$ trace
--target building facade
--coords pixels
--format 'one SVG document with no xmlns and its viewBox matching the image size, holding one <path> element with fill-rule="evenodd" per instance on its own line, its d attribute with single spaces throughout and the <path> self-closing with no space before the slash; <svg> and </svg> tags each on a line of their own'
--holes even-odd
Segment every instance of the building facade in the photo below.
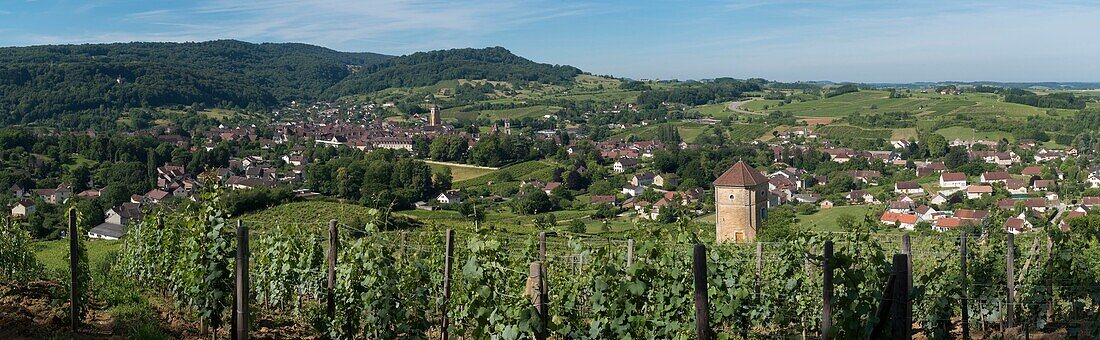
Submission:
<svg viewBox="0 0 1100 340">
<path fill-rule="evenodd" d="M 768 196 L 767 198 L 768 178 L 743 162 L 739 161 L 715 180 L 714 184 L 716 220 L 716 241 L 721 242 L 751 242 L 755 240 L 760 228 L 767 216 Z"/>
</svg>

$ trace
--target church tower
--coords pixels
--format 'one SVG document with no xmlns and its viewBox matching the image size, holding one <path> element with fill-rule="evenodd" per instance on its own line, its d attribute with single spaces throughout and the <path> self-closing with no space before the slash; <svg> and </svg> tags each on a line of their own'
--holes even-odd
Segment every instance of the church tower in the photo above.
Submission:
<svg viewBox="0 0 1100 340">
<path fill-rule="evenodd" d="M 716 219 L 716 241 L 721 242 L 733 241 L 738 242 L 751 242 L 755 240 L 760 227 L 767 216 L 768 197 L 768 178 L 740 160 L 713 182 L 714 186 Z"/>
<path fill-rule="evenodd" d="M 433 106 L 430 108 L 429 121 L 429 126 L 438 126 L 442 125 L 441 114 L 438 106 Z"/>
</svg>

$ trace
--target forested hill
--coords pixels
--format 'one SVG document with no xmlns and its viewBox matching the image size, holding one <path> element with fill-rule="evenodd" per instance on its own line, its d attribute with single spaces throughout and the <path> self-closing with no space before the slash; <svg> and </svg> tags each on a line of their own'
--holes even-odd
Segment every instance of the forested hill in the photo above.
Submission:
<svg viewBox="0 0 1100 340">
<path fill-rule="evenodd" d="M 62 116 L 62 125 L 86 124 L 88 120 L 111 121 L 125 108 L 202 104 L 207 107 L 231 107 L 261 109 L 292 100 L 311 100 L 372 91 L 398 86 L 430 85 L 440 80 L 466 78 L 514 81 L 566 82 L 581 71 L 573 67 L 539 64 L 514 55 L 504 48 L 462 49 L 417 53 L 400 57 L 371 53 L 348 53 L 306 44 L 284 43 L 256 44 L 232 40 L 193 43 L 128 43 L 16 47 L 0 48 L 0 125 L 28 123 Z"/>
<path fill-rule="evenodd" d="M 518 82 L 536 81 L 541 83 L 560 84 L 571 82 L 581 71 L 574 67 L 538 63 L 515 55 L 503 47 L 494 47 L 481 49 L 459 49 L 422 52 L 395 58 L 367 67 L 361 72 L 355 73 L 328 91 L 329 96 L 339 96 L 380 90 L 393 87 L 405 87 L 430 85 L 442 80 L 455 79 L 485 79 L 497 81 Z"/>
</svg>

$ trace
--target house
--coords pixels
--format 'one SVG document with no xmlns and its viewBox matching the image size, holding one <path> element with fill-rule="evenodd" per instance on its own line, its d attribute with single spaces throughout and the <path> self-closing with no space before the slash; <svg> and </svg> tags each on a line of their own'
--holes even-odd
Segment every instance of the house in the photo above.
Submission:
<svg viewBox="0 0 1100 340">
<path fill-rule="evenodd" d="M 900 182 L 895 182 L 895 192 L 901 194 L 912 195 L 916 195 L 923 194 L 924 190 L 917 182 L 913 181 L 904 181 Z"/>
<path fill-rule="evenodd" d="M 964 223 L 962 219 L 955 217 L 948 217 L 935 220 L 933 225 L 933 229 L 937 231 L 944 232 L 955 229 L 961 227 Z"/>
<path fill-rule="evenodd" d="M 671 201 L 665 198 L 661 198 L 661 199 L 651 205 L 649 213 L 649 219 L 653 220 L 657 220 L 662 210 L 669 209 L 673 204 Z"/>
<path fill-rule="evenodd" d="M 880 222 L 885 225 L 889 225 L 908 230 L 913 230 L 918 222 L 918 218 L 916 215 L 903 213 L 896 213 L 887 211 L 883 213 L 882 217 L 880 218 Z"/>
<path fill-rule="evenodd" d="M 981 175 L 980 180 L 981 183 L 993 184 L 994 183 L 1004 183 L 1011 179 L 1011 175 L 1006 172 L 1001 171 L 999 172 L 986 172 Z"/>
<path fill-rule="evenodd" d="M 159 189 L 153 189 L 144 195 L 144 197 L 147 202 L 155 204 L 171 196 L 168 192 L 163 191 Z"/>
<path fill-rule="evenodd" d="M 621 192 L 626 195 L 633 196 L 637 196 L 643 193 L 645 189 L 643 187 L 635 186 L 631 186 L 627 187 L 623 187 Z"/>
<path fill-rule="evenodd" d="M 1034 226 L 1024 218 L 1020 217 L 1015 217 L 1013 218 L 1009 218 L 1006 220 L 1004 225 L 1007 232 L 1014 234 L 1018 234 L 1024 232 L 1030 231 Z M 1023 216 L 1023 214 L 1020 215 Z"/>
<path fill-rule="evenodd" d="M 9 190 L 9 191 L 12 195 L 14 199 L 20 199 L 25 198 L 28 196 L 29 192 L 19 185 L 18 184 L 14 184 Z"/>
<path fill-rule="evenodd" d="M 143 214 L 141 208 L 141 204 L 133 203 L 126 203 L 110 209 L 105 213 L 105 221 L 101 224 L 89 230 L 87 234 L 89 238 L 100 239 L 117 240 L 125 235 L 129 221 L 141 218 Z"/>
<path fill-rule="evenodd" d="M 1043 166 L 1029 166 L 1022 169 L 1021 174 L 1029 177 L 1036 176 L 1041 176 L 1043 170 Z"/>
<path fill-rule="evenodd" d="M 36 204 L 32 201 L 27 199 L 23 199 L 18 202 L 11 210 L 11 217 L 25 217 L 29 215 L 34 213 L 36 209 Z"/>
<path fill-rule="evenodd" d="M 1042 191 L 1050 191 L 1055 190 L 1056 184 L 1055 180 L 1035 180 L 1032 186 L 1035 190 Z"/>
<path fill-rule="evenodd" d="M 1011 179 L 1005 182 L 1005 186 L 1006 190 L 1012 195 L 1026 195 L 1028 192 L 1028 181 L 1023 179 Z"/>
<path fill-rule="evenodd" d="M 1084 207 L 1088 209 L 1094 208 L 1095 207 L 1100 206 L 1100 197 L 1094 196 L 1085 196 L 1087 197 L 1082 197 L 1080 204 Z"/>
<path fill-rule="evenodd" d="M 913 211 L 915 204 L 913 201 L 908 201 L 898 200 L 890 203 L 887 211 L 891 212 L 900 213 L 907 213 Z"/>
<path fill-rule="evenodd" d="M 935 196 L 930 199 L 929 203 L 936 205 L 942 205 L 949 202 L 949 195 L 951 194 L 945 194 L 945 192 L 941 191 L 942 192 L 937 192 Z"/>
<path fill-rule="evenodd" d="M 921 205 L 915 209 L 915 213 L 921 221 L 932 221 L 937 219 L 941 217 L 940 212 L 933 208 L 929 206 L 925 205 Z"/>
<path fill-rule="evenodd" d="M 819 204 L 820 208 L 823 209 L 827 209 L 832 208 L 834 207 L 834 203 L 830 200 L 826 199 L 827 200 L 822 200 Z"/>
<path fill-rule="evenodd" d="M 943 188 L 963 188 L 967 186 L 967 178 L 965 173 L 957 172 L 953 172 L 949 173 L 941 173 L 939 180 L 939 186 Z"/>
<path fill-rule="evenodd" d="M 968 199 L 977 199 L 983 197 L 981 196 L 990 195 L 993 193 L 993 187 L 986 185 L 972 185 L 967 187 L 966 194 Z"/>
<path fill-rule="evenodd" d="M 959 218 L 964 223 L 968 223 L 978 225 L 984 225 L 989 214 L 989 212 L 985 210 L 958 209 L 954 213 L 954 217 Z"/>
<path fill-rule="evenodd" d="M 441 193 L 436 197 L 437 202 L 441 204 L 457 204 L 461 203 L 463 199 L 463 195 L 460 192 L 454 191 L 447 192 Z"/>
<path fill-rule="evenodd" d="M 946 165 L 942 162 L 932 162 L 917 167 L 917 175 L 922 177 L 930 175 L 936 173 L 941 173 L 947 170 Z"/>
<path fill-rule="evenodd" d="M 543 186 L 542 189 L 548 195 L 552 193 L 552 191 L 560 187 L 562 187 L 562 183 L 560 182 L 550 182 Z"/>
<path fill-rule="evenodd" d="M 638 159 L 628 158 L 621 158 L 613 164 L 613 170 L 615 173 L 622 174 L 636 166 L 638 163 Z"/>
<path fill-rule="evenodd" d="M 678 178 L 677 174 L 670 173 L 666 173 L 655 176 L 652 181 L 653 184 L 661 187 L 667 189 L 674 188 L 679 185 Z"/>
<path fill-rule="evenodd" d="M 854 181 L 855 180 L 870 184 L 876 182 L 883 177 L 882 176 L 881 172 L 873 170 L 855 170 L 848 172 Z"/>
<path fill-rule="evenodd" d="M 636 174 L 631 177 L 630 183 L 634 186 L 646 186 L 654 183 L 655 175 L 650 172 L 645 172 L 640 174 Z"/>
<path fill-rule="evenodd" d="M 863 203 L 875 203 L 875 197 L 865 190 L 853 190 L 846 195 L 846 197 L 850 202 L 854 204 Z"/>
</svg>

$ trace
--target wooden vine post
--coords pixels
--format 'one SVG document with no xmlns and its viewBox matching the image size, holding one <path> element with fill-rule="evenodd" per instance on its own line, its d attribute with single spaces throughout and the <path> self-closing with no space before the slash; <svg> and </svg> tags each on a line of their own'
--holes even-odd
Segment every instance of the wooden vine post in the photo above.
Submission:
<svg viewBox="0 0 1100 340">
<path fill-rule="evenodd" d="M 1008 233 L 1006 241 L 1006 269 L 1007 291 L 1006 297 L 1005 320 L 1006 328 L 1010 328 L 1014 327 L 1014 302 L 1015 286 L 1014 263 L 1014 234 Z"/>
<path fill-rule="evenodd" d="M 831 338 L 832 324 L 833 284 L 833 250 L 834 246 L 833 241 L 827 240 L 824 245 L 823 254 L 823 274 L 822 307 L 821 338 L 826 340 Z"/>
<path fill-rule="evenodd" d="M 447 340 L 449 337 L 449 325 L 448 304 L 451 294 L 451 275 L 453 264 L 453 252 L 454 232 L 453 228 L 446 231 L 445 248 L 445 262 L 443 288 L 443 298 L 441 308 L 441 340 Z"/>
<path fill-rule="evenodd" d="M 961 314 L 961 321 L 962 335 L 963 339 L 970 339 L 970 329 L 968 303 L 969 298 L 968 293 L 967 255 L 967 236 L 965 232 L 960 235 L 960 245 L 959 249 L 960 253 L 960 276 L 961 296 L 960 300 Z"/>
<path fill-rule="evenodd" d="M 539 317 L 539 325 L 535 332 L 535 338 L 538 340 L 544 340 L 548 338 L 549 334 L 548 306 L 549 300 L 546 290 L 545 269 L 541 262 L 533 262 L 530 264 L 529 281 L 534 282 L 534 287 L 537 291 L 532 295 L 532 304 L 535 307 Z"/>
<path fill-rule="evenodd" d="M 249 259 L 250 257 L 248 228 L 238 219 L 237 234 L 237 249 L 236 260 L 237 266 L 235 304 L 235 325 L 236 333 L 234 337 L 241 340 L 249 339 L 249 300 L 250 296 L 249 287 L 250 282 L 249 277 Z"/>
<path fill-rule="evenodd" d="M 632 266 L 633 262 L 634 252 L 634 240 L 632 239 L 628 239 L 627 244 L 627 257 L 626 262 L 628 267 Z"/>
<path fill-rule="evenodd" d="M 913 287 L 913 283 L 911 239 L 909 234 L 902 234 L 902 254 L 907 255 L 907 260 L 906 267 L 907 271 L 906 275 L 908 279 L 906 281 L 906 288 L 912 295 Z M 912 320 L 912 301 L 907 299 L 906 308 L 906 320 Z M 911 337 L 912 327 L 907 327 L 907 335 Z"/>
<path fill-rule="evenodd" d="M 895 254 L 893 258 L 893 270 L 895 278 L 892 301 L 890 312 L 891 324 L 891 338 L 896 340 L 905 339 L 911 339 L 911 333 L 912 323 L 909 317 L 908 304 L 910 300 L 908 285 L 909 277 L 907 277 L 909 272 L 908 264 L 909 262 L 909 255 L 905 254 Z"/>
<path fill-rule="evenodd" d="M 707 280 L 706 247 L 702 243 L 694 245 L 693 260 L 694 294 L 696 321 L 696 338 L 702 340 L 710 340 L 709 317 L 709 301 L 707 293 L 708 289 Z"/>
<path fill-rule="evenodd" d="M 336 276 L 335 267 L 337 258 L 338 244 L 339 246 L 336 220 L 329 220 L 329 245 L 327 255 L 327 315 L 330 320 L 335 320 L 335 314 L 336 304 L 335 291 Z"/>
<path fill-rule="evenodd" d="M 80 324 L 80 320 L 78 314 L 80 302 L 79 290 L 82 283 L 79 279 L 79 262 L 80 258 L 79 241 L 79 236 L 77 222 L 77 211 L 75 207 L 68 210 L 68 228 L 70 252 L 70 272 L 71 276 L 70 295 L 70 321 L 73 334 L 75 334 L 79 328 Z"/>
</svg>

